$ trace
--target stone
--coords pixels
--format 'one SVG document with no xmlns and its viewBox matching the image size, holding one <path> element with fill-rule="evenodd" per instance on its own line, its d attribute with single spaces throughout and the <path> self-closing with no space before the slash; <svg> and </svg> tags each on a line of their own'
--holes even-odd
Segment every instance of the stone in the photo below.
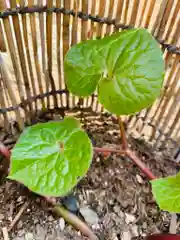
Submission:
<svg viewBox="0 0 180 240">
<path fill-rule="evenodd" d="M 87 223 L 91 225 L 93 225 L 98 224 L 99 220 L 97 213 L 93 211 L 93 210 L 86 206 L 80 208 L 80 212 L 84 218 Z"/>
<path fill-rule="evenodd" d="M 60 218 L 59 223 L 60 230 L 63 231 L 65 227 L 65 220 L 62 218 Z"/>
<path fill-rule="evenodd" d="M 51 214 L 48 218 L 48 221 L 52 222 L 53 221 L 54 221 L 53 215 L 52 217 Z"/>
<path fill-rule="evenodd" d="M 21 229 L 23 230 L 18 231 L 18 236 L 20 237 L 24 235 L 25 233 L 25 229 Z"/>
<path fill-rule="evenodd" d="M 136 179 L 139 184 L 143 184 L 143 180 L 141 176 L 137 174 L 136 175 Z"/>
<path fill-rule="evenodd" d="M 34 235 L 33 234 L 29 232 L 30 233 L 26 233 L 25 236 L 25 240 L 34 240 Z"/>
<path fill-rule="evenodd" d="M 131 240 L 132 238 L 132 236 L 130 232 L 129 231 L 125 231 L 123 232 L 122 232 L 121 236 L 121 240 Z"/>
<path fill-rule="evenodd" d="M 36 240 L 46 239 L 45 238 L 47 232 L 46 228 L 45 228 L 39 224 L 37 224 L 36 227 Z"/>
<path fill-rule="evenodd" d="M 0 214 L 0 220 L 1 222 L 4 218 L 4 215 L 2 214 Z"/>
<path fill-rule="evenodd" d="M 20 203 L 23 201 L 23 196 L 19 196 L 21 197 L 18 197 L 17 202 Z"/>
<path fill-rule="evenodd" d="M 138 237 L 139 236 L 138 227 L 137 225 L 133 225 L 131 228 L 131 232 L 133 237 Z"/>
<path fill-rule="evenodd" d="M 125 222 L 128 224 L 134 222 L 136 218 L 135 217 L 135 216 L 131 214 L 125 213 Z"/>
</svg>

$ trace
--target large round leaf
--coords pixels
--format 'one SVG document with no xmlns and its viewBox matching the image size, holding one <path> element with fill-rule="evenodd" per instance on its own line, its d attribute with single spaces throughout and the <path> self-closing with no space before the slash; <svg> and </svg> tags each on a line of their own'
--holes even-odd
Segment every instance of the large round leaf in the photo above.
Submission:
<svg viewBox="0 0 180 240">
<path fill-rule="evenodd" d="M 123 114 L 131 114 L 137 112 L 153 103 L 155 99 L 159 96 L 163 81 L 164 75 L 164 62 L 162 57 L 162 53 L 156 40 L 150 35 L 146 29 L 130 29 L 104 38 L 100 40 L 92 40 L 81 43 L 72 47 L 66 56 L 65 63 L 65 72 L 68 89 L 74 94 L 80 96 L 88 96 L 94 92 L 98 86 L 98 96 L 100 101 L 106 109 L 113 113 L 120 115 Z"/>
<path fill-rule="evenodd" d="M 22 133 L 15 147 L 12 151 L 10 173 L 8 178 L 21 182 L 31 190 L 43 196 L 62 196 L 66 194 L 75 186 L 82 176 L 84 176 L 90 165 L 92 158 L 92 145 L 86 133 L 81 129 L 78 121 L 72 118 L 65 118 L 65 121 L 42 123 L 44 124 L 38 124 L 28 128 Z"/>
</svg>

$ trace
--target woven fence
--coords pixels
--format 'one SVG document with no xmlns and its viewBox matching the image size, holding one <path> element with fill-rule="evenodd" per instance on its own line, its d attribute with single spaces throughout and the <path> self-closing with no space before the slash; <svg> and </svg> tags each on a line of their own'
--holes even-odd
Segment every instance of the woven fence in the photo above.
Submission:
<svg viewBox="0 0 180 240">
<path fill-rule="evenodd" d="M 67 90 L 65 85 L 63 63 L 64 57 L 69 48 L 80 41 L 94 37 L 102 37 L 113 33 L 113 32 L 135 27 L 143 27 L 149 30 L 159 43 L 162 49 L 166 66 L 166 72 L 164 84 L 160 98 L 148 109 L 142 111 L 136 115 L 127 118 L 129 132 L 136 132 L 140 137 L 143 136 L 148 141 L 153 143 L 153 147 L 179 149 L 180 141 L 180 83 L 179 79 L 180 75 L 180 0 L 69 0 L 45 1 L 41 0 L 33 1 L 0 0 L 0 125 L 7 130 L 10 121 L 14 119 L 22 130 L 25 122 L 30 123 L 33 115 L 42 110 L 51 109 L 55 109 L 60 111 L 72 109 L 99 113 L 103 111 L 103 107 L 99 104 L 95 95 L 85 99 L 80 99 L 71 95 Z"/>
</svg>

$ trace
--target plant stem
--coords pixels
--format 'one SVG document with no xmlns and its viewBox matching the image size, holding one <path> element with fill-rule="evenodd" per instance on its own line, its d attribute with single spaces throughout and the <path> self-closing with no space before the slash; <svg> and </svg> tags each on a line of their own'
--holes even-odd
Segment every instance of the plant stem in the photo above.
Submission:
<svg viewBox="0 0 180 240">
<path fill-rule="evenodd" d="M 11 155 L 10 151 L 4 144 L 0 142 L 0 153 L 9 160 L 10 160 L 10 155 Z"/>
<path fill-rule="evenodd" d="M 127 149 L 126 152 L 126 156 L 130 158 L 142 171 L 150 180 L 156 179 L 156 178 L 153 174 L 142 162 L 135 154 L 134 152 L 129 149 Z"/>
<path fill-rule="evenodd" d="M 128 148 L 128 144 L 125 131 L 124 126 L 122 120 L 120 116 L 116 117 L 118 118 L 119 127 L 120 129 L 120 133 L 121 137 L 122 145 L 123 150 L 126 150 Z"/>
<path fill-rule="evenodd" d="M 102 153 L 100 152 L 105 153 L 116 153 L 122 155 L 126 154 L 125 153 L 125 151 L 124 150 L 120 150 L 112 148 L 103 148 L 95 147 L 93 148 L 95 152 L 97 152 Z"/>
</svg>

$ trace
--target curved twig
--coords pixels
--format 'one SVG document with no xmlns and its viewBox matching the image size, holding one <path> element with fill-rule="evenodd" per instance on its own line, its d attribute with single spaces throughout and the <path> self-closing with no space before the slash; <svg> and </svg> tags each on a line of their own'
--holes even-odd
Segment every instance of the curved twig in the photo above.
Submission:
<svg viewBox="0 0 180 240">
<path fill-rule="evenodd" d="M 56 214 L 63 217 L 67 223 L 68 222 L 70 224 L 86 236 L 91 240 L 95 240 L 99 239 L 97 237 L 91 230 L 82 220 L 72 213 L 66 210 L 66 209 L 59 205 L 55 205 L 52 211 Z"/>
</svg>

